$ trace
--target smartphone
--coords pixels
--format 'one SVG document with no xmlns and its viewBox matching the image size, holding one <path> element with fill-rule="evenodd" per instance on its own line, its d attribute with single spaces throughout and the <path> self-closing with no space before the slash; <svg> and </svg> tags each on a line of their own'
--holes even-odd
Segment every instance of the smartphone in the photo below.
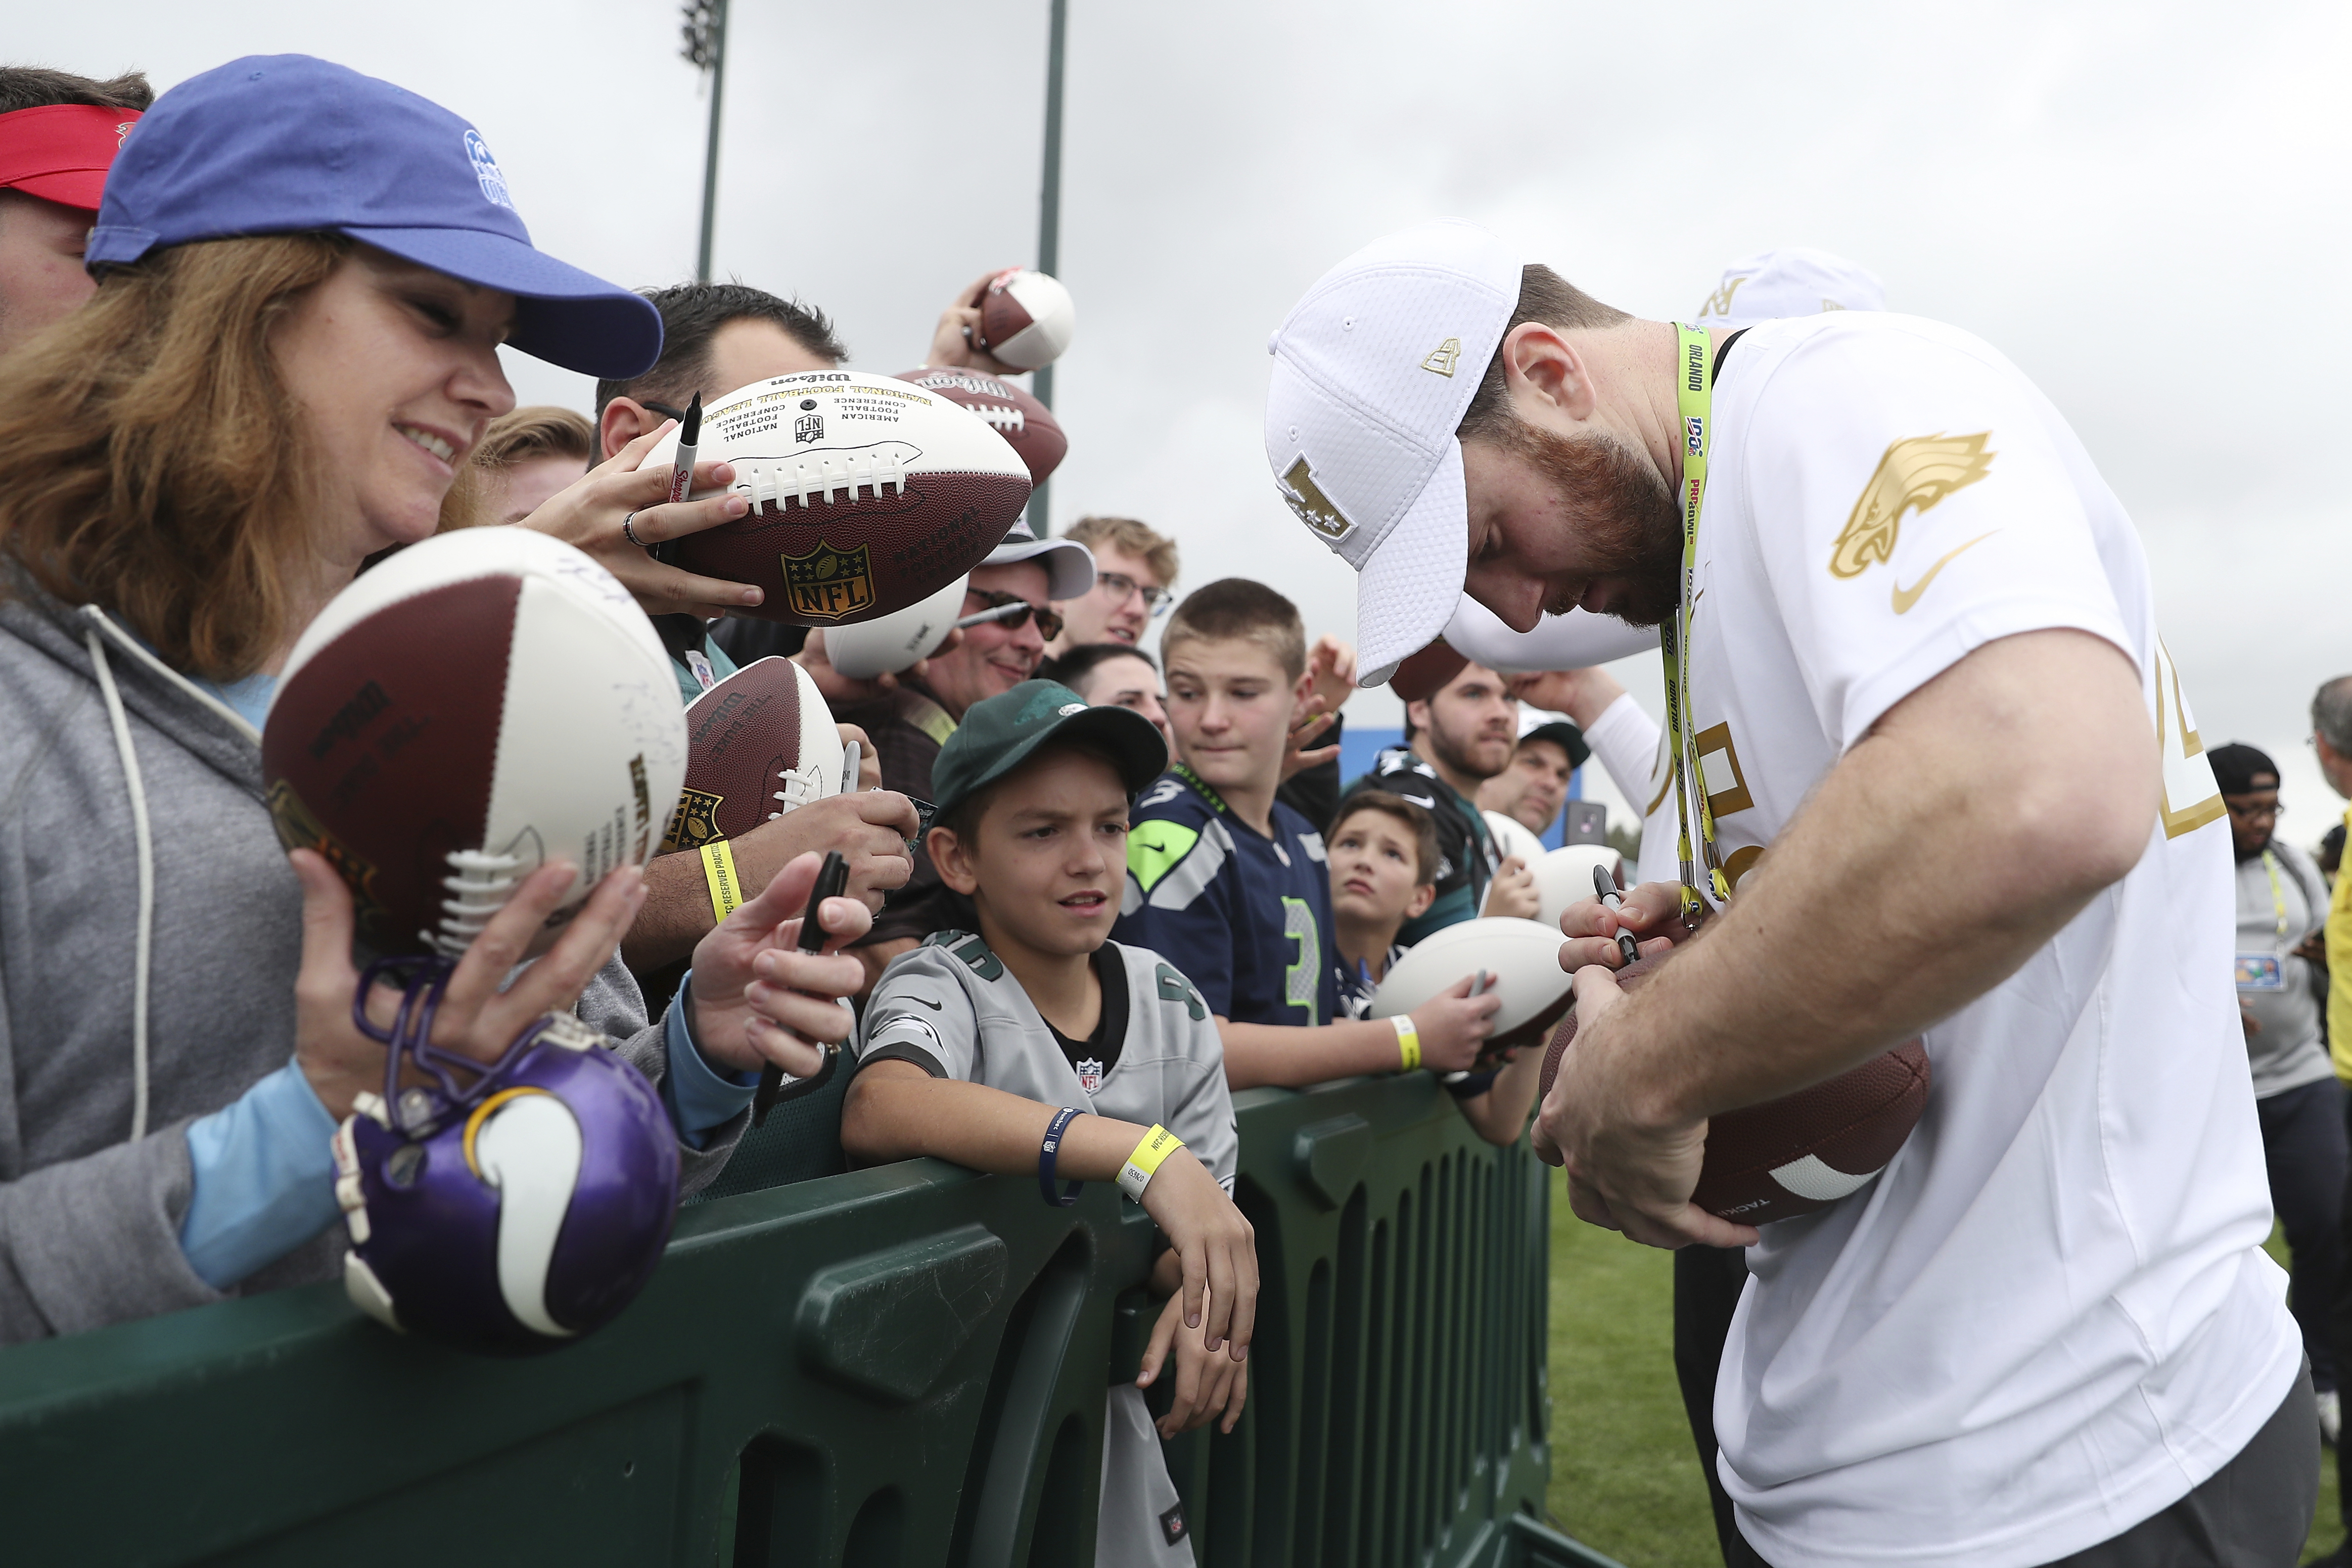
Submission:
<svg viewBox="0 0 2352 1568">
<path fill-rule="evenodd" d="M 824 900 L 843 895 L 847 877 L 846 862 L 838 851 L 828 851 L 818 873 L 803 911 L 796 947 L 803 952 L 821 952 L 827 939 L 817 917 Z M 752 1103 L 752 1126 L 761 1126 L 768 1113 L 783 1096 L 781 1069 L 772 1063 L 762 1066 Z M 814 1076 L 795 1082 L 790 1098 L 797 1098 L 824 1085 L 835 1071 L 839 1052 L 838 1046 L 826 1045 L 824 1063 Z"/>
</svg>

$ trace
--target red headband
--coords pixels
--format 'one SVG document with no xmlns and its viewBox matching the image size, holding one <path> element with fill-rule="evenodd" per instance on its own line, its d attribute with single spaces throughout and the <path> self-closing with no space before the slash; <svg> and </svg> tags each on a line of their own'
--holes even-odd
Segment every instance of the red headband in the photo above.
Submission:
<svg viewBox="0 0 2352 1568">
<path fill-rule="evenodd" d="M 79 105 L 58 105 L 26 109 L 0 115 L 0 188 L 11 188 L 59 204 L 95 212 L 100 205 L 105 176 L 125 136 L 141 117 L 140 111 Z"/>
</svg>

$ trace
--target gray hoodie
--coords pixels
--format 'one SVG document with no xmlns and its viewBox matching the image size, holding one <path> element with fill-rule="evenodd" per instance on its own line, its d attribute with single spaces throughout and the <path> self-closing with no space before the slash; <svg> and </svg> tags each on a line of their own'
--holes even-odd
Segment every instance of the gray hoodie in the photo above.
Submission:
<svg viewBox="0 0 2352 1568">
<path fill-rule="evenodd" d="M 29 587 L 0 582 L 0 1343 L 63 1334 L 224 1299 L 193 1272 L 177 1240 L 193 1187 L 185 1124 L 226 1105 L 289 1059 L 295 1045 L 293 986 L 300 954 L 300 894 L 263 801 L 257 732 L 228 706 L 165 667 L 101 610 L 67 608 Z M 667 1066 L 661 1027 L 648 1025 L 641 993 L 616 954 L 585 991 L 576 1010 L 657 1085 Z M 236 1295 L 338 1277 L 346 1237 L 338 1224 L 239 1284 Z M 699 1188 L 721 1169 L 748 1116 L 710 1130 L 704 1151 L 680 1146 L 685 1188 Z"/>
</svg>

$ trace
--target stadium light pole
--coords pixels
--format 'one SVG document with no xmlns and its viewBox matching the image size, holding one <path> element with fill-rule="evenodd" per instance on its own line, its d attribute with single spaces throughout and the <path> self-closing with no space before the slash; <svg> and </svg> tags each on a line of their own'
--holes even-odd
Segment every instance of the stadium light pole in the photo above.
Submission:
<svg viewBox="0 0 2352 1568">
<path fill-rule="evenodd" d="M 1037 269 L 1057 277 L 1064 80 L 1067 0 L 1051 0 Z M 1049 480 L 1035 487 L 1030 508 L 1033 531 L 1041 539 L 1050 531 Z M 1042 405 L 1053 405 L 1054 366 L 1049 364 L 1033 373 L 1033 394 Z"/>
<path fill-rule="evenodd" d="M 727 0 L 683 0 L 684 58 L 706 74 L 709 89 L 709 106 L 697 270 L 698 281 L 707 283 L 710 280 L 715 222 L 716 186 L 720 139 Z"/>
</svg>

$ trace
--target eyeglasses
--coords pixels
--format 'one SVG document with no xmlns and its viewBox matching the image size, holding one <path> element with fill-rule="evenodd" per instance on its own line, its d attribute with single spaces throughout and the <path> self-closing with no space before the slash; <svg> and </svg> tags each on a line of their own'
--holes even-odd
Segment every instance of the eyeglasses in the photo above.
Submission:
<svg viewBox="0 0 2352 1568">
<path fill-rule="evenodd" d="M 667 404 L 647 400 L 640 400 L 640 405 L 651 412 L 665 417 L 677 420 L 682 424 L 686 417 L 686 410 Z"/>
<path fill-rule="evenodd" d="M 1123 602 L 1134 595 L 1140 595 L 1150 615 L 1155 619 L 1172 606 L 1172 596 L 1166 588 L 1142 584 L 1125 574 L 1098 570 L 1096 578 L 1096 591 L 1108 593 L 1115 601 Z"/>
<path fill-rule="evenodd" d="M 2230 815 L 2234 818 L 2251 821 L 2267 818 L 2274 819 L 2286 814 L 2287 806 L 2274 800 L 2270 802 L 2249 802 L 2242 804 L 2228 801 L 2225 796 L 2225 805 Z"/>
<path fill-rule="evenodd" d="M 1065 618 L 1054 609 L 1038 607 L 1014 594 L 967 589 L 967 600 L 977 599 L 990 608 L 961 617 L 955 624 L 961 629 L 986 624 L 996 624 L 1015 630 L 1034 619 L 1043 640 L 1049 643 L 1060 637 Z"/>
</svg>

